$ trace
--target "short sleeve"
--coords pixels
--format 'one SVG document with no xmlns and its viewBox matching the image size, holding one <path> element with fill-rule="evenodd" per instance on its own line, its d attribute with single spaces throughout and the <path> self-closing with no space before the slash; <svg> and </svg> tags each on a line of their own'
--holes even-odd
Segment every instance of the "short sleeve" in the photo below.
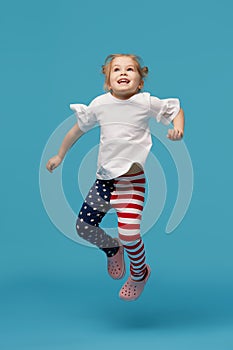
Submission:
<svg viewBox="0 0 233 350">
<path fill-rule="evenodd" d="M 83 132 L 86 132 L 93 128 L 97 121 L 96 122 L 96 117 L 92 110 L 92 108 L 87 106 L 83 104 L 70 104 L 70 109 L 75 112 L 78 124 L 80 128 Z"/>
<path fill-rule="evenodd" d="M 156 97 L 150 96 L 150 115 L 155 118 L 157 122 L 161 122 L 165 125 L 167 125 L 175 118 L 178 113 L 180 109 L 180 103 L 179 99 L 175 98 L 164 99 L 160 99 Z"/>
</svg>

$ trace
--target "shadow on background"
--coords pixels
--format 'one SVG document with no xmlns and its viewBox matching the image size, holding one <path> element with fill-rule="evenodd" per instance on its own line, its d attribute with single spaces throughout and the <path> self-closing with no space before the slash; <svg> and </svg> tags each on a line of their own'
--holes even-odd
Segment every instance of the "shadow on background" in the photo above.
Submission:
<svg viewBox="0 0 233 350">
<path fill-rule="evenodd" d="M 118 298 L 118 293 L 123 281 L 112 281 L 107 277 L 95 277 L 89 280 L 77 275 L 72 277 L 46 276 L 23 276 L 19 280 L 10 281 L 1 287 L 1 314 L 4 321 L 2 325 L 3 335 L 13 331 L 19 334 L 29 331 L 40 332 L 49 328 L 55 329 L 63 329 L 63 333 L 71 325 L 79 332 L 85 332 L 94 328 L 96 332 L 115 331 L 126 332 L 130 330 L 169 330 L 181 328 L 184 330 L 188 328 L 201 328 L 221 326 L 233 323 L 233 309 L 231 301 L 232 288 L 219 287 L 208 285 L 208 288 L 195 286 L 183 286 L 165 285 L 156 280 L 156 286 L 153 280 L 149 281 L 141 298 L 135 302 L 124 302 Z"/>
</svg>

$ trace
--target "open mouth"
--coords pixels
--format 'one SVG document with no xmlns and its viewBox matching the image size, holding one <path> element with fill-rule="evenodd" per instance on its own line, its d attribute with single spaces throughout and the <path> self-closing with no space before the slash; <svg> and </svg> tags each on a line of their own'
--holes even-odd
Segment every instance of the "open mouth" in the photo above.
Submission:
<svg viewBox="0 0 233 350">
<path fill-rule="evenodd" d="M 127 84 L 131 81 L 125 78 L 123 78 L 118 80 L 118 84 Z"/>
</svg>

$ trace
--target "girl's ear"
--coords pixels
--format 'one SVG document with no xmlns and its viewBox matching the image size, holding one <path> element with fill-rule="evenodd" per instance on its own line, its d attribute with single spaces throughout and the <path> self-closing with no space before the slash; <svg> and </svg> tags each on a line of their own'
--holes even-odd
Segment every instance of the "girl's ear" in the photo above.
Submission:
<svg viewBox="0 0 233 350">
<path fill-rule="evenodd" d="M 141 90 L 142 89 L 144 85 L 144 81 L 142 79 L 138 86 L 138 89 Z"/>
<path fill-rule="evenodd" d="M 107 85 L 107 87 L 108 91 L 112 91 L 112 89 L 110 85 Z"/>
</svg>

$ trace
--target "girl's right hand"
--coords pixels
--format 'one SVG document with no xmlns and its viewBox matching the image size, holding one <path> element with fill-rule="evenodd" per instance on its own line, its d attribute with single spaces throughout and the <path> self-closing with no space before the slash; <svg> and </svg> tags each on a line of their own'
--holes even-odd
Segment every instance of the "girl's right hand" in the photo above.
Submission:
<svg viewBox="0 0 233 350">
<path fill-rule="evenodd" d="M 50 159 L 49 160 L 47 163 L 46 167 L 48 171 L 50 171 L 52 173 L 54 169 L 58 167 L 62 161 L 62 158 L 58 155 L 55 156 Z"/>
</svg>

